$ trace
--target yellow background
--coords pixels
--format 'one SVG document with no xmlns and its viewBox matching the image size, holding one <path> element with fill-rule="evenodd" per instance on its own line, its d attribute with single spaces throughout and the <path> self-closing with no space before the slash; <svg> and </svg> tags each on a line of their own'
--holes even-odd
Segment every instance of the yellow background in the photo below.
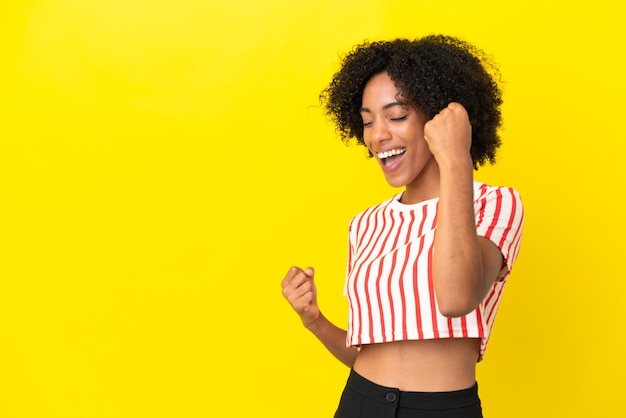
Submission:
<svg viewBox="0 0 626 418">
<path fill-rule="evenodd" d="M 526 229 L 520 257 L 509 282 L 485 361 L 477 367 L 486 417 L 623 416 L 623 379 L 626 374 L 624 240 L 624 65 L 624 2 L 603 0 L 576 4 L 569 1 L 350 1 L 26 0 L 0 5 L 0 418 L 92 418 L 260 416 L 267 417 L 331 417 L 348 373 L 303 328 L 280 294 L 280 281 L 290 264 L 316 266 L 320 302 L 328 317 L 343 326 L 347 310 L 342 293 L 348 221 L 355 213 L 395 193 L 361 148 L 343 146 L 318 107 L 318 95 L 338 66 L 338 56 L 363 40 L 443 33 L 459 36 L 487 50 L 500 64 L 504 82 L 504 143 L 496 166 L 479 170 L 477 179 L 517 187 L 526 206 Z"/>
</svg>

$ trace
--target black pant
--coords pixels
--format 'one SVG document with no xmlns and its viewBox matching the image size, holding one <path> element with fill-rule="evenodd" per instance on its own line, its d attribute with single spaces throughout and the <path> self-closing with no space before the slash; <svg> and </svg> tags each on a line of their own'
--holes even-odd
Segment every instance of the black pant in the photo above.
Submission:
<svg viewBox="0 0 626 418">
<path fill-rule="evenodd" d="M 352 370 L 348 379 L 337 410 L 334 417 L 339 418 L 482 418 L 482 411 L 477 384 L 468 389 L 446 392 L 406 392 L 378 385 L 362 377 Z"/>
</svg>

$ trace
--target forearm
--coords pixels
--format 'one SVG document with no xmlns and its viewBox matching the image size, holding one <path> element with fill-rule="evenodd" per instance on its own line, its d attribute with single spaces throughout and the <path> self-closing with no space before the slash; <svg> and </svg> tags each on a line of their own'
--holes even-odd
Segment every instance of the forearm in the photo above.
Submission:
<svg viewBox="0 0 626 418">
<path fill-rule="evenodd" d="M 310 330 L 335 357 L 348 367 L 352 367 L 356 358 L 358 352 L 356 347 L 346 347 L 346 331 L 334 325 L 320 312 L 318 318 L 310 324 L 305 324 L 305 327 Z"/>
<path fill-rule="evenodd" d="M 446 316 L 461 316 L 474 309 L 482 299 L 483 279 L 483 270 L 480 246 L 476 231 L 473 201 L 473 167 L 469 154 L 466 161 L 456 161 L 448 166 L 440 166 L 440 191 L 433 259 L 433 280 L 440 310 Z"/>
</svg>

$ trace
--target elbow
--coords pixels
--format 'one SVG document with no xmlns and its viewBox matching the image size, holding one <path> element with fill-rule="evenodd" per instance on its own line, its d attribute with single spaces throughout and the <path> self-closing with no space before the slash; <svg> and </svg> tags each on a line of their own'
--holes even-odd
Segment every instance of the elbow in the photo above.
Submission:
<svg viewBox="0 0 626 418">
<path fill-rule="evenodd" d="M 449 318 L 455 318 L 464 316 L 472 312 L 477 308 L 478 304 L 473 301 L 469 299 L 463 298 L 459 298 L 445 297 L 443 298 L 437 298 L 437 302 L 439 311 L 444 317 Z"/>
<path fill-rule="evenodd" d="M 341 361 L 344 365 L 350 369 L 352 369 L 354 365 L 354 359 L 347 359 L 349 360 L 345 360 Z"/>
<path fill-rule="evenodd" d="M 450 309 L 441 309 L 440 307 L 440 311 L 443 316 L 447 318 L 456 318 L 464 316 L 473 311 L 476 308 L 468 309 L 464 309 L 456 307 L 454 307 Z"/>
<path fill-rule="evenodd" d="M 435 293 L 438 310 L 445 318 L 456 318 L 464 316 L 474 311 L 482 301 L 481 275 L 478 271 L 472 274 L 450 276 L 440 275 L 435 278 Z"/>
<path fill-rule="evenodd" d="M 358 348 L 356 347 L 349 347 L 347 350 L 346 355 L 339 359 L 344 365 L 351 369 L 354 365 L 358 352 Z"/>
</svg>

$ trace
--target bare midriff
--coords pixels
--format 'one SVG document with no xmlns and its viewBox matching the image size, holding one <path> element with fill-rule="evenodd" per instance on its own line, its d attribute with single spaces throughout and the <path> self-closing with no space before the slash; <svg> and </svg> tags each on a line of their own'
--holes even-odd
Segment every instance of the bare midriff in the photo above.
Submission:
<svg viewBox="0 0 626 418">
<path fill-rule="evenodd" d="M 476 365 L 480 348 L 480 339 L 458 339 L 443 339 L 408 341 L 400 341 L 376 344 L 363 345 L 355 361 L 353 368 L 356 373 L 377 384 L 384 386 L 397 388 L 404 391 L 434 392 L 439 391 L 451 391 L 465 389 L 471 387 L 476 381 Z"/>
</svg>

